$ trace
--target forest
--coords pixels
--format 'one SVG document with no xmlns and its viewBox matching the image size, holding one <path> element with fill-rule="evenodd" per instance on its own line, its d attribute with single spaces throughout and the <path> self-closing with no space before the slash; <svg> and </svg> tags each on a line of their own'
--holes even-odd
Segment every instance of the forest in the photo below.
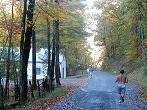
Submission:
<svg viewBox="0 0 147 110">
<path fill-rule="evenodd" d="M 42 106 L 42 102 L 47 107 L 50 103 L 46 104 L 48 99 L 44 97 L 60 92 L 67 93 L 62 87 L 61 78 L 60 63 L 59 59 L 61 54 L 65 56 L 67 65 L 66 63 L 67 76 L 72 76 L 77 75 L 79 70 L 86 71 L 87 68 L 92 67 L 98 70 L 100 69 L 96 66 L 92 66 L 101 63 L 100 67 L 102 71 L 110 72 L 115 75 L 119 74 L 119 70 L 124 69 L 130 80 L 132 80 L 138 83 L 145 88 L 143 91 L 143 95 L 147 97 L 147 31 L 147 0 L 94 0 L 94 8 L 96 9 L 96 13 L 92 13 L 88 15 L 85 15 L 86 5 L 84 2 L 88 0 L 0 0 L 0 72 L 0 110 L 10 109 L 18 105 L 27 105 L 24 107 L 29 107 L 33 101 L 39 100 L 41 102 L 35 102 L 37 105 L 32 105 L 30 110 L 33 109 L 39 110 L 39 108 L 33 108 L 33 106 L 38 107 Z M 36 55 L 41 49 L 47 50 L 45 53 L 46 58 L 44 59 L 42 54 L 42 63 L 46 65 L 47 70 L 46 75 L 40 82 L 37 78 Z M 102 52 L 98 59 L 93 62 L 93 58 L 91 57 L 92 51 L 91 45 L 87 42 L 87 38 L 91 37 L 94 34 L 94 43 L 98 51 L 98 47 L 102 47 Z M 32 76 L 31 80 L 28 80 L 28 66 L 30 53 L 32 56 Z M 96 28 L 93 30 L 90 24 L 88 27 L 86 16 L 95 21 Z M 86 31 L 87 26 L 92 32 L 92 33 Z M 76 88 L 71 86 L 70 90 Z M 32 54 L 30 51 L 32 48 Z"/>
<path fill-rule="evenodd" d="M 91 34 L 85 31 L 86 22 L 85 24 L 84 20 L 84 11 L 85 5 L 80 1 L 75 1 L 51 0 L 9 0 L 3 1 L 1 0 L 0 3 L 0 38 L 0 66 L 1 64 L 0 73 L 0 109 L 4 109 L 4 107 L 7 103 L 15 101 L 17 105 L 19 100 L 22 104 L 33 98 L 36 98 L 34 91 L 38 91 L 40 96 L 40 82 L 36 78 L 36 53 L 42 48 L 47 49 L 46 56 L 48 57 L 42 62 L 47 63 L 47 76 L 43 84 L 44 90 L 50 93 L 54 90 L 55 86 L 60 87 L 61 85 L 60 80 L 59 57 L 60 53 L 64 54 L 67 61 L 67 75 L 69 76 L 79 69 L 85 69 L 90 62 L 90 54 L 90 47 L 88 43 L 87 45 L 86 38 Z M 28 64 L 29 54 L 32 54 L 32 79 L 28 85 L 27 72 L 27 68 Z M 32 53 L 30 53 L 30 49 L 32 49 Z M 12 105 L 16 105 L 13 102 Z"/>
<path fill-rule="evenodd" d="M 146 22 L 147 16 L 147 2 L 144 0 L 115 0 L 117 1 L 109 0 L 103 0 L 105 1 L 101 1 L 101 3 L 97 1 L 95 2 L 95 6 L 99 11 L 100 9 L 100 13 L 96 14 L 97 26 L 96 32 L 95 41 L 97 45 L 104 46 L 104 54 L 101 56 L 104 61 L 103 65 L 104 69 L 106 64 L 108 64 L 109 65 L 107 69 L 115 74 L 118 74 L 119 69 L 124 69 L 126 72 L 130 77 L 132 79 L 138 82 L 146 83 L 147 79 L 146 74 L 147 76 L 147 66 L 146 68 L 147 62 L 147 26 Z"/>
</svg>

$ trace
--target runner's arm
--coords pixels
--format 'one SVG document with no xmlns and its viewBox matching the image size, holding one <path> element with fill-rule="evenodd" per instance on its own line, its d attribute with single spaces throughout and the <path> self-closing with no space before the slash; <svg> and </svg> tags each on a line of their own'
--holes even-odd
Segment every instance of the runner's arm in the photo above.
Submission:
<svg viewBox="0 0 147 110">
<path fill-rule="evenodd" d="M 128 79 L 126 75 L 125 82 L 126 83 L 128 83 Z"/>
<path fill-rule="evenodd" d="M 116 77 L 115 83 L 118 82 L 118 77 Z"/>
</svg>

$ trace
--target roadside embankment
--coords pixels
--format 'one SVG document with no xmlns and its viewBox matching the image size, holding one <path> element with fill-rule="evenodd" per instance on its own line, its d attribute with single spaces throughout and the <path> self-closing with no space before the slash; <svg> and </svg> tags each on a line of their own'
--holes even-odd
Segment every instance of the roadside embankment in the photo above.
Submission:
<svg viewBox="0 0 147 110">
<path fill-rule="evenodd" d="M 116 60 L 113 59 L 105 61 L 105 63 L 103 65 L 103 70 L 108 71 L 115 75 L 119 74 L 119 71 L 122 69 L 124 69 L 126 74 L 128 75 L 128 79 L 138 85 L 142 88 L 139 93 L 141 98 L 145 100 L 147 99 L 147 63 L 145 59 L 140 60 L 140 59 L 137 61 L 131 61 L 127 62 L 123 59 L 125 58 L 122 58 L 117 60 L 115 59 Z M 105 67 L 106 63 L 108 65 L 107 70 Z"/>
</svg>

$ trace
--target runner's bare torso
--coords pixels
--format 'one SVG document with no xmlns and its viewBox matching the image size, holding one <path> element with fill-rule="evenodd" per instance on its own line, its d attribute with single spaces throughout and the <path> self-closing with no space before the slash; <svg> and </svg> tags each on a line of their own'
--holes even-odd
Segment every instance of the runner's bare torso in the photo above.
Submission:
<svg viewBox="0 0 147 110">
<path fill-rule="evenodd" d="M 119 84 L 123 84 L 128 83 L 128 80 L 126 75 L 123 75 L 121 74 L 117 76 L 116 82 Z"/>
</svg>

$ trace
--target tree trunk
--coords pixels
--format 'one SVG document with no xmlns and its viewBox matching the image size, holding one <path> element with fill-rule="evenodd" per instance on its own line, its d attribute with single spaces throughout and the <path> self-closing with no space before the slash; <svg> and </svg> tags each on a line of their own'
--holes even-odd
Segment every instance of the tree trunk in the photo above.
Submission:
<svg viewBox="0 0 147 110">
<path fill-rule="evenodd" d="M 32 88 L 35 89 L 36 89 L 36 36 L 35 31 L 33 28 L 32 37 Z"/>
<path fill-rule="evenodd" d="M 61 85 L 59 77 L 60 78 L 61 77 L 59 63 L 59 20 L 56 20 L 55 23 L 55 30 L 56 44 L 56 59 L 55 70 L 56 78 L 56 82 L 57 86 Z"/>
<path fill-rule="evenodd" d="M 57 86 L 60 85 L 61 85 L 59 78 L 60 78 L 60 74 L 59 61 L 59 20 L 54 20 L 53 23 L 53 28 L 54 26 L 53 32 L 54 30 L 53 34 L 54 32 L 53 39 L 53 49 L 55 54 L 54 55 L 54 65 L 55 69 L 56 81 Z M 59 1 L 57 0 L 55 0 L 55 3 L 59 4 Z M 53 70 L 53 66 L 52 64 L 52 68 Z M 53 56 L 52 59 L 53 61 Z"/>
<path fill-rule="evenodd" d="M 54 76 L 55 62 L 55 50 L 56 44 L 55 31 L 55 20 L 53 20 L 53 42 L 52 51 L 52 55 L 51 68 L 51 91 L 53 88 L 53 84 Z"/>
<path fill-rule="evenodd" d="M 5 100 L 7 100 L 9 96 L 8 93 L 9 95 L 8 91 L 9 87 L 9 82 L 10 68 L 10 55 L 11 53 L 10 52 L 11 48 L 10 50 L 11 44 L 11 37 L 10 35 L 9 40 L 8 53 L 7 59 L 7 63 L 6 67 L 7 65 L 6 69 L 7 67 L 6 72 L 7 70 L 6 75 L 6 81 L 4 93 Z"/>
<path fill-rule="evenodd" d="M 49 90 L 51 93 L 51 70 L 50 72 L 51 68 L 51 63 L 50 61 L 51 57 L 50 47 L 51 48 L 50 44 L 51 46 L 50 41 L 50 23 L 47 17 L 47 33 L 48 47 L 48 63 L 47 74 L 48 78 L 47 76 L 48 80 Z"/>
<path fill-rule="evenodd" d="M 27 8 L 27 0 L 24 0 L 23 13 L 23 15 L 21 25 L 21 35 L 20 48 L 20 62 L 19 75 L 21 74 L 21 70 L 22 66 L 21 68 L 22 64 L 22 57 L 24 45 L 24 41 L 25 31 L 25 24 L 26 20 Z M 20 76 L 19 77 L 20 79 Z"/>
<path fill-rule="evenodd" d="M 140 40 L 141 52 L 141 56 L 143 59 L 143 50 L 144 36 L 144 28 L 141 22 L 142 22 L 143 18 L 143 13 L 142 15 L 141 9 L 143 6 L 141 2 L 138 2 L 138 6 L 139 16 L 139 23 L 140 21 L 139 28 L 139 34 Z"/>
<path fill-rule="evenodd" d="M 3 87 L 1 83 L 1 75 L 0 77 L 0 110 L 4 110 L 3 95 Z"/>
<path fill-rule="evenodd" d="M 11 15 L 12 13 L 11 20 L 11 25 L 9 34 L 9 38 L 7 39 L 9 39 L 8 44 L 9 42 L 8 50 L 7 63 L 7 68 L 6 72 L 7 70 L 6 77 L 6 82 L 5 89 L 4 96 L 6 100 L 9 98 L 9 82 L 10 68 L 10 59 L 11 51 L 10 53 L 11 48 L 10 50 L 11 46 L 11 42 L 12 38 L 13 31 L 12 33 L 13 29 L 13 20 L 14 16 L 13 11 L 13 5 L 15 4 L 12 4 L 12 8 Z"/>
<path fill-rule="evenodd" d="M 27 89 L 28 91 L 27 84 L 27 68 L 29 56 L 31 41 L 32 34 L 33 22 L 33 14 L 35 2 L 35 0 L 29 0 L 29 2 L 27 14 L 27 24 L 25 36 L 24 45 L 23 45 L 24 47 L 22 57 L 22 64 L 21 69 L 20 84 L 20 98 L 21 102 L 23 102 L 27 101 Z"/>
</svg>

